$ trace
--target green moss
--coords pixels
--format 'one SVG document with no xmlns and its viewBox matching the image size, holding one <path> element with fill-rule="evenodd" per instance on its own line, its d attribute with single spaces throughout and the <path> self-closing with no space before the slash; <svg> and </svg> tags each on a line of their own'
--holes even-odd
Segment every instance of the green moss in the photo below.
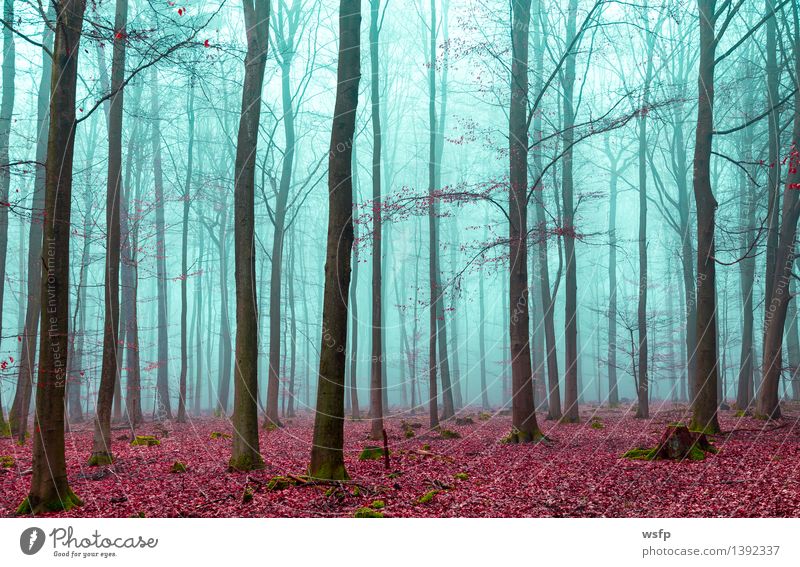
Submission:
<svg viewBox="0 0 800 567">
<path fill-rule="evenodd" d="M 232 437 L 230 434 L 222 432 L 214 431 L 215 432 L 211 432 L 210 437 L 212 439 L 229 439 Z"/>
<path fill-rule="evenodd" d="M 250 453 L 246 453 L 237 457 L 230 457 L 228 464 L 228 471 L 231 472 L 235 471 L 246 472 L 254 470 L 258 470 L 264 468 L 264 463 L 260 455 L 254 455 Z"/>
<path fill-rule="evenodd" d="M 27 496 L 18 507 L 15 512 L 15 515 L 19 516 L 22 515 L 29 515 L 32 511 L 29 499 Z"/>
<path fill-rule="evenodd" d="M 459 426 L 471 425 L 474 424 L 474 420 L 470 417 L 466 416 L 468 417 L 457 417 L 455 420 L 455 424 Z"/>
<path fill-rule="evenodd" d="M 478 420 L 485 421 L 491 419 L 491 414 L 487 412 L 480 412 L 478 416 Z"/>
<path fill-rule="evenodd" d="M 242 500 L 241 500 L 243 504 L 248 503 L 253 500 L 254 494 L 253 490 L 249 487 L 245 487 L 245 488 L 242 495 Z"/>
<path fill-rule="evenodd" d="M 185 464 L 179 461 L 175 461 L 172 466 L 171 469 L 171 473 L 183 473 L 187 472 L 187 468 Z"/>
<path fill-rule="evenodd" d="M 467 473 L 463 472 L 459 472 L 454 475 L 455 480 L 461 480 L 463 481 L 468 480 L 469 476 Z"/>
<path fill-rule="evenodd" d="M 409 428 L 406 428 L 404 434 L 406 439 L 409 439 L 415 437 L 415 433 L 413 429 Z"/>
<path fill-rule="evenodd" d="M 357 510 L 354 514 L 354 518 L 382 518 L 385 516 L 380 512 L 379 512 L 367 507 L 362 507 Z"/>
<path fill-rule="evenodd" d="M 133 446 L 157 446 L 161 444 L 160 440 L 152 436 L 136 436 L 130 444 Z"/>
<path fill-rule="evenodd" d="M 14 468 L 16 461 L 12 456 L 2 455 L 4 456 L 0 456 L 0 468 Z"/>
<path fill-rule="evenodd" d="M 353 496 L 355 496 L 357 497 L 361 495 L 361 491 L 359 487 L 357 486 L 355 486 L 353 490 Z"/>
<path fill-rule="evenodd" d="M 622 457 L 634 460 L 656 460 L 658 457 L 659 446 L 651 448 L 638 448 L 632 449 L 624 453 Z M 684 458 L 694 461 L 701 461 L 705 460 L 707 453 L 715 454 L 719 451 L 715 448 L 710 446 L 705 450 L 696 445 L 692 445 L 689 450 L 688 454 Z"/>
<path fill-rule="evenodd" d="M 270 479 L 267 484 L 267 490 L 272 491 L 280 491 L 288 488 L 296 484 L 294 480 L 288 477 L 284 476 L 275 476 Z"/>
<path fill-rule="evenodd" d="M 110 453 L 106 452 L 98 452 L 92 454 L 88 462 L 88 466 L 102 466 L 109 465 L 113 464 L 114 458 Z"/>
<path fill-rule="evenodd" d="M 347 473 L 343 463 L 333 463 L 327 462 L 320 465 L 317 470 L 313 471 L 309 470 L 309 479 L 332 480 L 338 480 L 345 481 L 351 479 Z"/>
<path fill-rule="evenodd" d="M 375 446 L 366 446 L 362 451 L 359 456 L 359 461 L 374 460 L 378 460 L 384 457 L 384 452 L 383 448 Z"/>
<path fill-rule="evenodd" d="M 700 461 L 705 460 L 706 456 L 706 452 L 701 449 L 694 444 L 689 451 L 688 458 L 693 461 Z"/>
<path fill-rule="evenodd" d="M 38 503 L 32 506 L 30 501 L 30 497 L 26 497 L 16 511 L 16 515 L 26 515 L 44 512 L 53 512 L 68 511 L 77 506 L 82 506 L 83 502 L 71 489 L 67 488 L 63 497 L 54 499 L 50 501 Z"/>
<path fill-rule="evenodd" d="M 400 471 L 394 471 L 390 473 L 389 472 L 388 478 L 390 479 L 394 479 L 400 477 L 403 473 Z"/>
<path fill-rule="evenodd" d="M 417 499 L 416 503 L 422 505 L 429 503 L 433 500 L 435 496 L 439 491 L 437 490 L 430 490 L 423 495 Z"/>
<path fill-rule="evenodd" d="M 131 515 L 130 518 L 145 518 L 146 516 L 144 512 L 139 511 Z"/>
<path fill-rule="evenodd" d="M 270 432 L 275 431 L 279 428 L 278 424 L 277 424 L 273 422 L 269 422 L 264 425 L 264 430 Z"/>
<path fill-rule="evenodd" d="M 461 438 L 461 435 L 456 431 L 448 429 L 442 429 L 440 432 L 440 437 L 443 439 L 456 439 Z"/>
<path fill-rule="evenodd" d="M 689 426 L 689 430 L 696 433 L 702 433 L 706 435 L 715 435 L 719 433 L 719 429 L 711 424 L 702 425 L 698 423 L 693 420 Z M 683 425 L 682 423 L 677 425 Z"/>
<path fill-rule="evenodd" d="M 375 509 L 383 509 L 385 506 L 385 502 L 382 500 L 374 500 L 369 506 L 370 508 Z"/>
<path fill-rule="evenodd" d="M 622 457 L 634 460 L 653 460 L 657 452 L 657 448 L 634 448 L 624 453 Z"/>
<path fill-rule="evenodd" d="M 6 422 L 2 422 L 4 423 L 0 423 L 0 438 L 11 437 L 10 423 Z"/>
<path fill-rule="evenodd" d="M 599 430 L 604 429 L 604 425 L 602 421 L 598 418 L 592 418 L 592 419 L 589 425 L 591 429 Z"/>
<path fill-rule="evenodd" d="M 538 443 L 547 440 L 547 437 L 543 434 L 538 429 L 531 434 L 527 432 L 520 431 L 514 426 L 509 434 L 502 438 L 500 442 L 504 444 Z"/>
<path fill-rule="evenodd" d="M 430 444 L 426 444 L 428 443 L 424 444 L 423 443 L 422 450 L 426 451 L 430 451 L 431 447 Z"/>
</svg>

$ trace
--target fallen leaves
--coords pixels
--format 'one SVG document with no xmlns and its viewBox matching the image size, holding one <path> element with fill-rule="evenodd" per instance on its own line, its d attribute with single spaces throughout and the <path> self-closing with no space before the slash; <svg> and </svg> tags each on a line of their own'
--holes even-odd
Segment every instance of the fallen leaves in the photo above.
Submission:
<svg viewBox="0 0 800 567">
<path fill-rule="evenodd" d="M 750 517 L 800 516 L 800 428 L 794 415 L 800 414 L 800 406 L 788 404 L 783 413 L 788 416 L 779 426 L 721 411 L 721 425 L 727 433 L 712 438 L 720 452 L 700 462 L 632 461 L 619 457 L 631 448 L 656 445 L 668 424 L 682 418 L 683 407 L 657 412 L 651 420 L 634 419 L 626 410 L 584 407 L 580 424 L 561 424 L 542 420 L 542 429 L 553 443 L 503 445 L 499 441 L 511 428 L 511 417 L 473 413 L 443 424 L 461 437 L 446 439 L 420 421 L 386 418 L 387 439 L 392 456 L 392 470 L 387 472 L 381 460 L 358 460 L 369 434 L 369 422 L 346 421 L 345 463 L 352 481 L 331 483 L 307 478 L 313 417 L 305 414 L 273 432 L 262 430 L 260 440 L 265 469 L 246 473 L 226 473 L 233 431 L 229 420 L 218 418 L 195 419 L 185 424 L 173 423 L 167 440 L 155 423 L 147 423 L 136 432 L 139 437 L 161 438 L 162 444 L 137 448 L 126 440 L 113 442 L 114 463 L 96 470 L 85 466 L 92 444 L 92 428 L 87 425 L 67 433 L 68 482 L 86 504 L 59 515 L 70 517 L 348 517 L 404 516 L 425 517 Z M 0 515 L 10 515 L 26 495 L 30 484 L 31 442 L 20 447 L 10 439 L 0 439 L 0 454 L 13 458 L 14 465 L 0 476 Z M 407 430 L 415 430 L 415 437 L 405 438 Z M 178 462 L 184 470 L 171 472 Z"/>
</svg>

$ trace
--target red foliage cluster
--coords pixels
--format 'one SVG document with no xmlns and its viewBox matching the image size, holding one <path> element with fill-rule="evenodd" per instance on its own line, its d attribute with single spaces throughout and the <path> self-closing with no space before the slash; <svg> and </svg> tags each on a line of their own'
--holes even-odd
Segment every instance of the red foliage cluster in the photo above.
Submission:
<svg viewBox="0 0 800 567">
<path fill-rule="evenodd" d="M 381 459 L 358 461 L 359 452 L 367 445 L 382 445 L 368 440 L 369 422 L 346 422 L 346 463 L 352 482 L 336 486 L 301 483 L 270 491 L 267 484 L 274 476 L 303 475 L 308 461 L 313 420 L 309 414 L 288 421 L 285 429 L 261 432 L 261 448 L 267 464 L 264 470 L 251 473 L 225 472 L 232 439 L 211 432 L 233 433 L 229 420 L 207 418 L 173 426 L 168 433 L 147 423 L 139 434 L 161 437 L 160 446 L 130 446 L 126 430 L 115 431 L 114 452 L 118 460 L 110 467 L 86 468 L 92 432 L 87 423 L 66 436 L 69 483 L 86 504 L 65 514 L 78 517 L 124 517 L 142 514 L 149 517 L 287 517 L 352 516 L 356 510 L 380 499 L 386 506 L 380 510 L 385 516 L 446 517 L 783 517 L 800 516 L 800 428 L 797 423 L 800 406 L 787 405 L 785 421 L 778 425 L 736 416 L 732 411 L 722 412 L 721 423 L 726 433 L 712 439 L 719 452 L 703 461 L 633 461 L 620 457 L 628 449 L 655 445 L 669 423 L 685 419 L 685 407 L 664 408 L 648 421 L 634 419 L 632 411 L 584 408 L 581 424 L 542 423 L 552 443 L 533 445 L 503 445 L 500 440 L 511 430 L 510 417 L 500 414 L 483 421 L 476 411 L 466 412 L 474 423 L 443 425 L 462 437 L 446 439 L 438 432 L 426 430 L 424 417 L 398 416 L 385 420 L 391 454 L 389 471 Z M 30 441 L 22 448 L 9 439 L 1 439 L 0 454 L 12 456 L 16 462 L 13 468 L 0 469 L 0 515 L 10 515 L 26 494 L 30 480 L 31 452 Z M 176 460 L 187 465 L 184 473 L 170 472 Z M 433 490 L 431 498 L 419 499 Z"/>
</svg>

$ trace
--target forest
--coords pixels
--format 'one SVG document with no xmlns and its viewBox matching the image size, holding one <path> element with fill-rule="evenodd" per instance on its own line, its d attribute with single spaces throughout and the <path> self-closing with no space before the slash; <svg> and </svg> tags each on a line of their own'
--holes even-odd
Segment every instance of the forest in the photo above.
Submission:
<svg viewBox="0 0 800 567">
<path fill-rule="evenodd" d="M 800 341 L 797 236 L 800 202 L 800 7 L 794 0 L 3 0 L 0 126 L 0 517 L 799 517 L 800 507 Z"/>
</svg>

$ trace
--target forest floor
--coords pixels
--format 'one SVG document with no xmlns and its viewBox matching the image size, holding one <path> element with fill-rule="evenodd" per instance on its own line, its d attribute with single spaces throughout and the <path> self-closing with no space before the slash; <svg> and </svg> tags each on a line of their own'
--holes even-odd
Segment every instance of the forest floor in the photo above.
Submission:
<svg viewBox="0 0 800 567">
<path fill-rule="evenodd" d="M 473 422 L 461 426 L 449 421 L 442 426 L 461 435 L 447 440 L 439 432 L 426 429 L 427 416 L 398 416 L 386 420 L 391 468 L 385 469 L 384 459 L 359 461 L 359 454 L 366 445 L 383 445 L 368 440 L 368 421 L 346 422 L 346 467 L 353 481 L 337 486 L 301 483 L 269 489 L 273 476 L 303 475 L 308 464 L 313 417 L 306 414 L 287 421 L 283 429 L 261 432 L 261 449 L 267 468 L 253 473 L 226 473 L 232 440 L 212 433 L 232 434 L 230 421 L 217 418 L 194 419 L 187 424 L 168 424 L 165 431 L 148 422 L 136 433 L 161 438 L 158 446 L 131 446 L 125 430 L 114 431 L 115 464 L 105 467 L 86 467 L 92 435 L 89 421 L 66 435 L 69 483 L 85 504 L 61 515 L 75 517 L 352 517 L 358 509 L 382 500 L 381 514 L 392 517 L 800 517 L 800 404 L 785 404 L 785 419 L 769 424 L 728 411 L 719 412 L 724 433 L 711 439 L 720 452 L 701 461 L 634 461 L 620 457 L 631 448 L 656 445 L 667 424 L 684 418 L 686 410 L 678 405 L 655 412 L 651 420 L 636 420 L 630 410 L 582 407 L 580 425 L 539 420 L 551 444 L 509 445 L 500 442 L 511 429 L 510 416 L 464 410 Z M 0 456 L 13 456 L 14 464 L 0 470 L 0 516 L 9 516 L 23 499 L 30 484 L 31 443 L 20 446 L 10 439 L 0 439 Z M 170 472 L 176 460 L 187 465 L 184 473 Z M 415 429 L 402 423 L 419 424 Z M 415 436 L 405 437 L 410 428 Z"/>
</svg>

